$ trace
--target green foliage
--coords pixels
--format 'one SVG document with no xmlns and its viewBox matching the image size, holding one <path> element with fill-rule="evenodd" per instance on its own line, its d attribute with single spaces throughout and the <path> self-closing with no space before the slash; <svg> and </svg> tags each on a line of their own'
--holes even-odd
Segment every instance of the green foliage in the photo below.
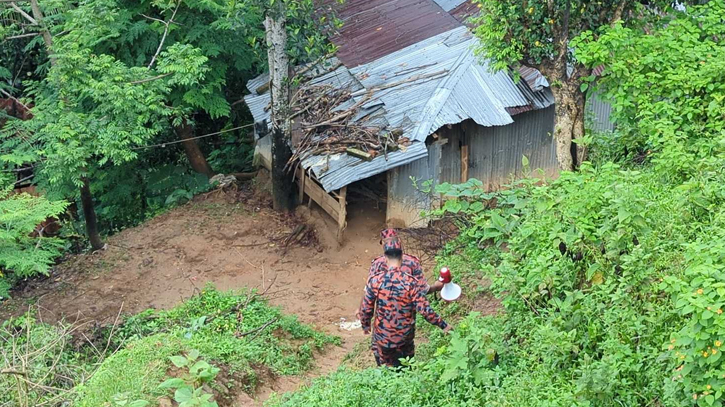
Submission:
<svg viewBox="0 0 725 407">
<path fill-rule="evenodd" d="M 197 350 L 192 350 L 185 356 L 179 355 L 169 358 L 177 368 L 186 368 L 188 371 L 183 378 L 170 378 L 160 385 L 160 388 L 174 390 L 174 400 L 179 403 L 179 407 L 218 407 L 217 403 L 212 401 L 213 395 L 205 392 L 203 385 L 212 382 L 220 370 L 206 362 L 202 360 L 198 360 L 200 355 Z"/>
<path fill-rule="evenodd" d="M 243 30 L 247 39 L 247 44 L 257 52 L 259 59 L 266 62 L 266 40 L 263 24 L 264 16 L 269 15 L 279 19 L 279 13 L 284 13 L 285 25 L 288 34 L 287 51 L 292 66 L 303 63 L 313 61 L 318 58 L 334 53 L 336 48 L 329 40 L 342 25 L 342 21 L 335 16 L 334 4 L 342 4 L 345 0 L 337 0 L 322 5 L 312 0 L 249 0 L 245 1 L 234 2 L 227 20 L 224 26 Z M 257 16 L 257 21 L 251 18 Z"/>
<path fill-rule="evenodd" d="M 156 1 L 128 2 L 113 0 L 85 0 L 70 8 L 54 3 L 43 3 L 45 10 L 61 10 L 44 21 L 53 35 L 52 58 L 47 74 L 38 81 L 23 81 L 24 96 L 34 103 L 32 119 L 27 121 L 14 120 L 2 129 L 0 136 L 0 165 L 11 168 L 28 163 L 37 164 L 35 180 L 55 196 L 64 199 L 74 199 L 84 178 L 90 179 L 94 194 L 101 194 L 100 219 L 102 225 L 112 230 L 137 222 L 160 207 L 185 202 L 200 187 L 188 185 L 188 178 L 178 177 L 182 182 L 164 196 L 162 204 L 145 202 L 159 197 L 152 191 L 147 195 L 143 184 L 133 186 L 135 191 L 109 189 L 102 181 L 128 174 L 131 163 L 137 163 L 142 146 L 165 134 L 184 120 L 190 120 L 198 110 L 213 119 L 230 116 L 231 108 L 226 99 L 230 90 L 242 93 L 241 84 L 259 70 L 254 52 L 236 39 L 234 30 L 220 23 L 228 17 L 229 4 L 219 1 L 160 2 Z M 143 207 L 130 220 L 128 206 L 115 205 L 117 196 L 136 196 Z M 149 173 L 166 171 L 163 165 L 175 164 L 176 156 L 170 162 L 152 163 L 161 167 L 149 169 Z M 227 78 L 234 84 L 225 90 Z M 224 161 L 225 155 L 217 155 L 217 161 Z M 0 74 L 7 76 L 8 70 L 4 68 Z"/>
<path fill-rule="evenodd" d="M 64 245 L 60 239 L 39 235 L 33 238 L 32 234 L 41 223 L 62 213 L 67 205 L 65 202 L 53 202 L 41 197 L 33 197 L 27 194 L 14 194 L 8 189 L 0 190 L 0 297 L 7 297 L 10 284 L 7 280 L 9 272 L 13 274 L 15 278 L 26 278 L 41 274 L 47 274 L 50 266 L 61 253 Z"/>
<path fill-rule="evenodd" d="M 693 7 L 653 35 L 647 35 L 619 24 L 605 30 L 584 32 L 574 43 L 578 60 L 590 66 L 607 65 L 598 83 L 615 107 L 613 114 L 617 124 L 620 140 L 615 146 L 620 152 L 626 148 L 630 155 L 648 155 L 658 151 L 654 161 L 666 176 L 683 179 L 706 166 L 718 166 L 722 157 L 725 137 L 725 7 L 721 2 L 708 2 L 705 6 Z"/>
<path fill-rule="evenodd" d="M 222 143 L 209 153 L 207 159 L 211 167 L 220 173 L 229 174 L 239 172 L 249 172 L 253 170 L 252 164 L 254 151 L 254 144 L 243 138 L 232 134 L 228 133 L 221 137 Z"/>
<path fill-rule="evenodd" d="M 686 322 L 682 328 L 672 336 L 670 342 L 665 345 L 678 365 L 673 375 L 673 379 L 681 384 L 685 392 L 701 399 L 700 404 L 711 405 L 722 403 L 725 390 L 725 377 L 723 373 L 722 349 L 725 332 L 722 327 L 722 316 L 725 299 L 725 284 L 722 278 L 724 247 L 722 243 L 722 231 L 716 230 L 705 239 L 700 239 L 686 245 L 686 255 L 687 266 L 684 275 L 667 276 L 661 287 L 674 296 L 676 309 Z"/>
<path fill-rule="evenodd" d="M 133 226 L 154 216 L 163 211 L 191 200 L 193 196 L 207 191 L 213 187 L 205 175 L 192 172 L 189 168 L 176 165 L 150 165 L 142 160 L 131 163 L 111 167 L 97 172 L 92 190 L 93 194 L 96 198 L 96 210 L 101 221 L 100 225 L 105 230 L 111 232 L 120 230 L 126 227 Z M 147 164 L 146 168 L 141 166 Z"/>
<path fill-rule="evenodd" d="M 612 23 L 617 15 L 627 18 L 629 12 L 636 10 L 641 14 L 647 12 L 638 1 L 623 1 L 613 0 L 575 3 L 565 0 L 536 0 L 523 2 L 512 0 L 503 1 L 493 0 L 474 0 L 482 12 L 472 19 L 475 34 L 481 41 L 481 47 L 477 50 L 482 56 L 493 61 L 493 69 L 504 70 L 521 64 L 543 68 L 556 76 L 555 80 L 565 80 L 565 76 L 553 70 L 563 68 L 562 62 L 576 62 L 569 51 L 569 41 L 583 31 L 594 30 Z M 660 6 L 669 9 L 667 2 L 647 2 L 654 7 Z"/>
</svg>

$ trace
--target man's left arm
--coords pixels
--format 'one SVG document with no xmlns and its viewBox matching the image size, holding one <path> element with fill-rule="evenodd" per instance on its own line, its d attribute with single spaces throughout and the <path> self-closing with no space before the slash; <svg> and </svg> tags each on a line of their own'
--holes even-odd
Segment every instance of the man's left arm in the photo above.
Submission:
<svg viewBox="0 0 725 407">
<path fill-rule="evenodd" d="M 366 334 L 370 333 L 371 326 L 371 322 L 374 314 L 374 309 L 376 297 L 375 291 L 373 287 L 373 280 L 371 277 L 366 285 L 365 292 L 360 309 L 358 313 L 358 317 L 360 320 L 363 331 Z"/>
<path fill-rule="evenodd" d="M 415 303 L 417 312 L 422 315 L 424 319 L 430 323 L 439 327 L 444 330 L 448 331 L 448 325 L 432 308 L 429 301 L 422 292 L 418 291 L 415 295 Z"/>
</svg>

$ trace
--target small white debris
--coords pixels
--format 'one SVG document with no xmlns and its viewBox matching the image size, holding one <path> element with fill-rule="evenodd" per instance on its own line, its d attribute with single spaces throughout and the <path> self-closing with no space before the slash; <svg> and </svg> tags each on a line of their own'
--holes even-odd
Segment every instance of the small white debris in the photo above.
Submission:
<svg viewBox="0 0 725 407">
<path fill-rule="evenodd" d="M 356 320 L 352 322 L 347 322 L 345 318 L 340 318 L 340 322 L 334 324 L 337 325 L 342 330 L 351 331 L 357 329 L 361 329 L 361 324 L 360 320 Z"/>
<path fill-rule="evenodd" d="M 217 184 L 218 188 L 225 188 L 233 184 L 237 181 L 236 177 L 232 175 L 217 174 L 209 180 L 210 184 Z"/>
</svg>

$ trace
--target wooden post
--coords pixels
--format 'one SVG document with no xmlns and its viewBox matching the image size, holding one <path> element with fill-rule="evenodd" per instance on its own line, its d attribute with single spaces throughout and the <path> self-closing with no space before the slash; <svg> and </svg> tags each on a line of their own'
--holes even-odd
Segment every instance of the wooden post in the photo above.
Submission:
<svg viewBox="0 0 725 407">
<path fill-rule="evenodd" d="M 338 232 L 338 243 L 342 244 L 343 237 L 343 233 L 346 227 L 346 201 L 347 185 L 346 187 L 341 188 L 339 194 L 339 203 L 340 207 L 339 212 L 338 223 L 339 227 Z"/>
<path fill-rule="evenodd" d="M 306 178 L 306 174 L 304 169 L 300 167 L 299 173 L 298 173 L 300 178 L 299 191 L 299 205 L 303 204 L 305 192 L 304 193 Z"/>
<path fill-rule="evenodd" d="M 468 181 L 469 171 L 469 146 L 464 144 L 461 148 L 461 182 L 464 183 Z"/>
</svg>

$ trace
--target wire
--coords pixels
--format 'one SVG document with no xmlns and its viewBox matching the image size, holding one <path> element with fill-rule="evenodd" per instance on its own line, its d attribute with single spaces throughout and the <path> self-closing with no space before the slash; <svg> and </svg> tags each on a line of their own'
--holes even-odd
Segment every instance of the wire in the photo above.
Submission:
<svg viewBox="0 0 725 407">
<path fill-rule="evenodd" d="M 140 146 L 132 148 L 132 150 L 136 150 L 149 148 L 160 147 L 166 147 L 167 145 L 171 145 L 185 142 L 187 141 L 199 139 L 213 136 L 229 132 L 254 126 L 254 123 L 249 124 L 233 128 L 219 131 L 214 133 L 207 134 L 200 136 L 185 139 L 181 140 L 177 140 L 164 143 L 154 144 L 155 145 Z"/>
<path fill-rule="evenodd" d="M 171 145 L 185 142 L 186 141 L 194 140 L 213 136 L 237 130 L 247 128 L 254 126 L 254 123 L 245 125 L 208 134 L 203 135 L 182 140 L 171 141 L 169 142 L 151 145 L 142 146 L 134 147 L 130 150 L 137 150 L 158 147 L 166 147 L 167 145 Z M 33 165 L 32 167 L 26 168 L 22 168 L 6 170 L 0 170 L 0 173 L 8 173 L 12 172 L 16 173 L 28 170 L 32 170 L 34 168 L 38 165 Z M 41 159 L 38 161 L 44 161 L 47 159 Z"/>
<path fill-rule="evenodd" d="M 38 166 L 36 165 L 32 165 L 34 166 L 21 168 L 14 169 L 10 169 L 0 170 L 0 173 L 18 173 L 26 171 L 30 171 Z"/>
</svg>

